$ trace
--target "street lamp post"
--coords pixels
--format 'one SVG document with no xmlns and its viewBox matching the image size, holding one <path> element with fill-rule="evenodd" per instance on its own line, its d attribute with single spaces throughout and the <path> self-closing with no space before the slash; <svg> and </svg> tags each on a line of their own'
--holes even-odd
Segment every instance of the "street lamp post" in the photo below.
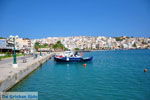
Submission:
<svg viewBox="0 0 150 100">
<path fill-rule="evenodd" d="M 40 56 L 42 56 L 41 49 L 40 47 Z"/>
<path fill-rule="evenodd" d="M 15 41 L 15 37 L 13 37 L 14 47 L 14 48 L 13 52 L 14 50 L 13 55 L 13 64 L 17 64 L 16 54 Z"/>
<path fill-rule="evenodd" d="M 11 36 L 11 37 L 13 41 L 14 46 L 13 51 L 13 68 L 18 68 L 17 60 L 16 55 L 16 47 L 15 49 L 16 44 L 16 40 L 17 36 Z"/>
</svg>

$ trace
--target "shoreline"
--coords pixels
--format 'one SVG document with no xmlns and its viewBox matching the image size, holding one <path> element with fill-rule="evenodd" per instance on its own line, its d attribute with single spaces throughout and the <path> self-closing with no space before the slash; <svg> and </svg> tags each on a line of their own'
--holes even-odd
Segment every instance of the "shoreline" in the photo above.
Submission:
<svg viewBox="0 0 150 100">
<path fill-rule="evenodd" d="M 141 49 L 139 48 L 137 49 L 104 49 L 92 50 L 76 50 L 79 52 L 86 52 L 99 51 L 110 51 L 123 50 L 150 50 L 150 48 L 145 48 Z"/>
<path fill-rule="evenodd" d="M 145 48 L 143 49 L 110 49 L 100 50 L 90 50 L 93 51 L 109 51 L 110 50 L 110 51 L 123 50 L 150 50 L 150 48 Z"/>
</svg>

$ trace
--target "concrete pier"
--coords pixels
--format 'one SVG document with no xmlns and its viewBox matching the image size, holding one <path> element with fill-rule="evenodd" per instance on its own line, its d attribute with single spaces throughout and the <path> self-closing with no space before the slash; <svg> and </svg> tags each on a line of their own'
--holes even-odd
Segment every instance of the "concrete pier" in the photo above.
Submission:
<svg viewBox="0 0 150 100">
<path fill-rule="evenodd" d="M 12 66 L 12 62 L 3 63 L 2 65 L 0 62 L 0 92 L 3 92 L 9 90 L 11 88 L 20 81 L 28 75 L 33 71 L 36 69 L 42 64 L 50 58 L 52 54 L 46 54 L 42 56 L 38 56 L 37 58 L 31 57 L 27 58 L 27 62 L 25 64 L 22 59 L 18 60 L 18 68 L 13 68 Z"/>
</svg>

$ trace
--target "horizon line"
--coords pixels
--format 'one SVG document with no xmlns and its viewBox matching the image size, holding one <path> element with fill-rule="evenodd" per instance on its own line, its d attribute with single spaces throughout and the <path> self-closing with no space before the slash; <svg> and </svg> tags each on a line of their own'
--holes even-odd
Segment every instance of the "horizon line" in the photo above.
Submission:
<svg viewBox="0 0 150 100">
<path fill-rule="evenodd" d="M 53 38 L 57 37 L 55 38 L 59 38 L 72 37 L 106 37 L 110 38 L 108 37 L 114 38 L 119 37 L 123 37 L 136 38 L 150 38 L 150 37 L 146 37 L 142 36 L 144 37 L 140 36 L 124 36 L 126 35 L 122 36 L 124 35 L 118 36 L 106 36 L 100 35 L 96 36 L 88 35 L 83 35 L 69 36 L 48 36 L 44 38 L 45 37 L 39 38 L 31 38 L 25 37 L 21 37 L 21 35 L 12 35 L 12 36 L 19 36 L 21 38 L 26 39 L 24 38 L 31 39 L 42 39 Z M 0 37 L 4 38 L 8 38 L 10 36 L 11 36 L 10 34 L 9 36 L 7 37 L 6 37 L 0 36 Z"/>
</svg>

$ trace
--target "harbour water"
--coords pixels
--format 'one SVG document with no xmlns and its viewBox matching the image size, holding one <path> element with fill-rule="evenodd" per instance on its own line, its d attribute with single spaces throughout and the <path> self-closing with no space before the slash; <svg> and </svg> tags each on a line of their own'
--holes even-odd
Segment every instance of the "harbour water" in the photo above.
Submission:
<svg viewBox="0 0 150 100">
<path fill-rule="evenodd" d="M 92 62 L 88 62 L 86 67 L 83 66 L 84 63 L 57 63 L 53 61 L 53 59 L 50 60 L 43 64 L 39 69 L 35 71 L 22 81 L 15 86 L 10 90 L 9 91 L 25 92 L 32 91 L 38 91 L 39 93 L 39 100 L 149 100 L 150 98 L 150 50 L 118 50 L 114 51 L 110 50 L 111 51 L 100 51 L 88 52 L 83 55 L 89 56 L 93 56 L 94 58 Z M 149 71 L 144 73 L 143 70 L 149 67 Z"/>
</svg>

